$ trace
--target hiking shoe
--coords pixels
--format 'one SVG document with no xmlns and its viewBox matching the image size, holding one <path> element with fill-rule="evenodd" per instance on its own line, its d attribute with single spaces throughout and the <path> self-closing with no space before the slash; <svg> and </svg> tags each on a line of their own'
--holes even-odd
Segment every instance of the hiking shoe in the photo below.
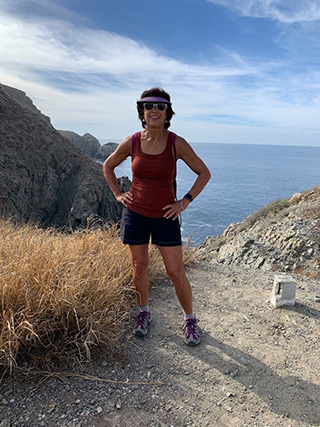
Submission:
<svg viewBox="0 0 320 427">
<path fill-rule="evenodd" d="M 185 344 L 192 346 L 194 346 L 198 345 L 201 341 L 200 329 L 199 329 L 197 325 L 198 321 L 196 318 L 188 318 L 184 320 L 183 329 L 182 327 L 184 334 L 184 340 Z"/>
<path fill-rule="evenodd" d="M 148 326 L 152 319 L 151 316 L 150 312 L 146 311 L 140 311 L 136 319 L 137 319 L 136 324 L 133 329 L 136 335 L 141 336 L 145 336 L 148 332 Z"/>
</svg>

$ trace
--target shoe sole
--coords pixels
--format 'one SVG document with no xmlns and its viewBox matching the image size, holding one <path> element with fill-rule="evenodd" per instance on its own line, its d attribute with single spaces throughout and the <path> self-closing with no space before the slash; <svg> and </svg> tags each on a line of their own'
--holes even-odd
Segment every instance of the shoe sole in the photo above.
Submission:
<svg viewBox="0 0 320 427">
<path fill-rule="evenodd" d="M 148 331 L 144 333 L 140 331 L 135 331 L 135 335 L 138 337 L 144 338 L 142 337 L 145 337 L 148 333 L 150 331 Z"/>
<path fill-rule="evenodd" d="M 199 345 L 201 343 L 201 339 L 199 342 L 190 342 L 184 341 L 184 342 L 186 345 L 194 347 L 195 346 Z"/>
</svg>

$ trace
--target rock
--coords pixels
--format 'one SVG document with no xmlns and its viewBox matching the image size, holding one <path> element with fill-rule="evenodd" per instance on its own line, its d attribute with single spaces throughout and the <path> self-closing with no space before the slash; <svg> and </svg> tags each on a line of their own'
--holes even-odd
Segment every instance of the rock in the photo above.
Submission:
<svg viewBox="0 0 320 427">
<path fill-rule="evenodd" d="M 86 227 L 88 218 L 97 217 L 101 218 L 106 222 L 117 222 L 121 216 L 122 208 L 121 204 L 117 203 L 103 177 L 101 165 L 89 158 L 56 131 L 40 112 L 35 112 L 32 107 L 26 108 L 22 102 L 17 102 L 0 88 L 0 213 L 4 218 L 13 217 L 22 221 L 30 221 L 46 227 L 52 226 L 65 228 Z M 127 191 L 131 182 L 126 178 L 122 178 L 118 181 L 123 191 Z"/>
<path fill-rule="evenodd" d="M 103 161 L 117 148 L 119 144 L 117 144 L 112 142 L 108 142 L 100 147 L 99 153 L 97 155 L 97 160 L 99 160 Z"/>
<path fill-rule="evenodd" d="M 318 259 L 320 259 L 320 249 L 318 239 L 320 227 L 320 187 L 315 187 L 313 190 L 295 194 L 293 200 L 300 199 L 299 203 L 289 204 L 283 203 L 282 208 L 275 212 L 270 210 L 270 216 L 267 208 L 262 208 L 262 212 L 259 216 L 259 211 L 251 215 L 240 223 L 230 224 L 220 237 L 208 237 L 200 249 L 201 256 L 210 262 L 217 261 L 221 264 L 232 265 L 245 265 L 251 268 L 256 268 L 265 270 L 272 269 L 287 271 L 294 271 L 301 274 L 311 274 L 315 277 L 320 277 Z M 254 217 L 254 222 L 247 219 Z"/>
<path fill-rule="evenodd" d="M 301 201 L 302 197 L 301 193 L 296 193 L 294 194 L 293 194 L 289 200 L 290 203 L 293 204 L 299 203 Z"/>
<path fill-rule="evenodd" d="M 50 118 L 42 113 L 33 103 L 33 102 L 26 94 L 26 93 L 18 89 L 8 86 L 4 85 L 0 83 L 0 89 L 2 90 L 8 95 L 22 106 L 22 107 L 27 108 L 31 111 L 36 114 L 48 123 L 50 124 L 51 122 Z"/>
<path fill-rule="evenodd" d="M 81 136 L 74 132 L 69 131 L 59 130 L 59 133 L 70 141 L 76 146 L 83 152 L 92 158 L 95 158 L 101 146 L 99 142 L 95 137 L 88 133 L 87 133 L 82 136 Z"/>
<path fill-rule="evenodd" d="M 117 143 L 110 142 L 105 144 L 101 146 L 100 142 L 93 136 L 91 134 L 87 133 L 82 136 L 79 135 L 74 132 L 62 130 L 59 130 L 59 133 L 70 141 L 82 151 L 90 157 L 97 160 L 102 162 L 118 147 Z"/>
</svg>

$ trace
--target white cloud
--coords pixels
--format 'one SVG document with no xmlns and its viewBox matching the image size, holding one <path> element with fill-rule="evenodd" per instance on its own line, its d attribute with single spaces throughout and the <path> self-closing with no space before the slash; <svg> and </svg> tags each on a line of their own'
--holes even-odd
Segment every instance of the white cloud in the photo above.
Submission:
<svg viewBox="0 0 320 427">
<path fill-rule="evenodd" d="M 38 70 L 42 72 L 62 72 L 67 79 L 67 73 L 74 73 L 80 75 L 89 83 L 92 75 L 104 75 L 108 74 L 115 79 L 129 81 L 141 77 L 151 76 L 155 80 L 160 79 L 168 72 L 171 77 L 185 79 L 186 83 L 213 77 L 239 75 L 248 73 L 248 69 L 239 63 L 229 67 L 195 66 L 183 63 L 172 58 L 160 56 L 153 50 L 131 39 L 115 34 L 104 31 L 75 26 L 69 23 L 58 21 L 46 20 L 27 22 L 13 18 L 11 19 L 0 17 L 0 38 L 3 42 L 0 47 L 0 52 L 4 64 L 18 67 L 25 71 Z"/>
<path fill-rule="evenodd" d="M 8 12 L 0 14 L 0 82 L 22 89 L 33 99 L 38 108 L 51 117 L 54 127 L 82 133 L 89 132 L 100 138 L 120 138 L 132 133 L 139 125 L 134 104 L 142 90 L 157 85 L 162 86 L 171 93 L 177 115 L 174 119 L 175 129 L 193 141 L 209 141 L 236 142 L 241 139 L 239 132 L 244 134 L 243 139 L 256 137 L 263 132 L 267 135 L 280 129 L 280 134 L 293 133 L 289 128 L 296 129 L 296 138 L 304 132 L 298 129 L 319 129 L 318 120 L 320 101 L 315 94 L 320 84 L 320 74 L 307 70 L 297 76 L 281 63 L 271 62 L 258 63 L 250 62 L 235 52 L 226 51 L 211 64 L 188 64 L 169 57 L 162 56 L 149 47 L 123 36 L 54 18 L 21 17 Z M 0 8 L 4 3 L 0 0 Z"/>
<path fill-rule="evenodd" d="M 220 5 L 244 17 L 260 19 L 271 19 L 277 26 L 278 31 L 277 35 L 270 34 L 271 39 L 282 48 L 287 50 L 296 60 L 301 61 L 309 57 L 318 62 L 319 60 L 314 56 L 314 51 L 320 49 L 320 30 L 319 26 L 320 14 L 320 2 L 317 0 L 245 0 L 241 1 L 235 0 L 207 0 L 208 2 Z"/>
<path fill-rule="evenodd" d="M 292 23 L 318 21 L 320 18 L 320 5 L 318 0 L 245 0 L 241 1 L 237 0 L 207 0 L 208 1 L 220 5 L 237 12 L 244 16 L 256 18 L 269 18 L 284 23 Z"/>
<path fill-rule="evenodd" d="M 21 17 L 25 19 L 30 16 L 30 17 L 34 16 L 42 17 L 40 16 L 62 17 L 66 20 L 81 20 L 80 16 L 66 8 L 60 5 L 58 1 L 46 0 L 0 0 L 0 9 L 3 14 L 10 14 L 14 16 Z"/>
</svg>

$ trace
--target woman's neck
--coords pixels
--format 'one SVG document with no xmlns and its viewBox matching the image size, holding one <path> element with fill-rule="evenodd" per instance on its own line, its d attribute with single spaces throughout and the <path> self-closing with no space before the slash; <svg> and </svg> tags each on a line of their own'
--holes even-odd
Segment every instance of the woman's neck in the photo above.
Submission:
<svg viewBox="0 0 320 427">
<path fill-rule="evenodd" d="M 162 128 L 153 127 L 152 128 L 148 128 L 144 131 L 144 135 L 146 139 L 154 141 L 156 141 L 166 137 L 168 133 L 168 132 L 165 128 L 161 127 Z"/>
</svg>

